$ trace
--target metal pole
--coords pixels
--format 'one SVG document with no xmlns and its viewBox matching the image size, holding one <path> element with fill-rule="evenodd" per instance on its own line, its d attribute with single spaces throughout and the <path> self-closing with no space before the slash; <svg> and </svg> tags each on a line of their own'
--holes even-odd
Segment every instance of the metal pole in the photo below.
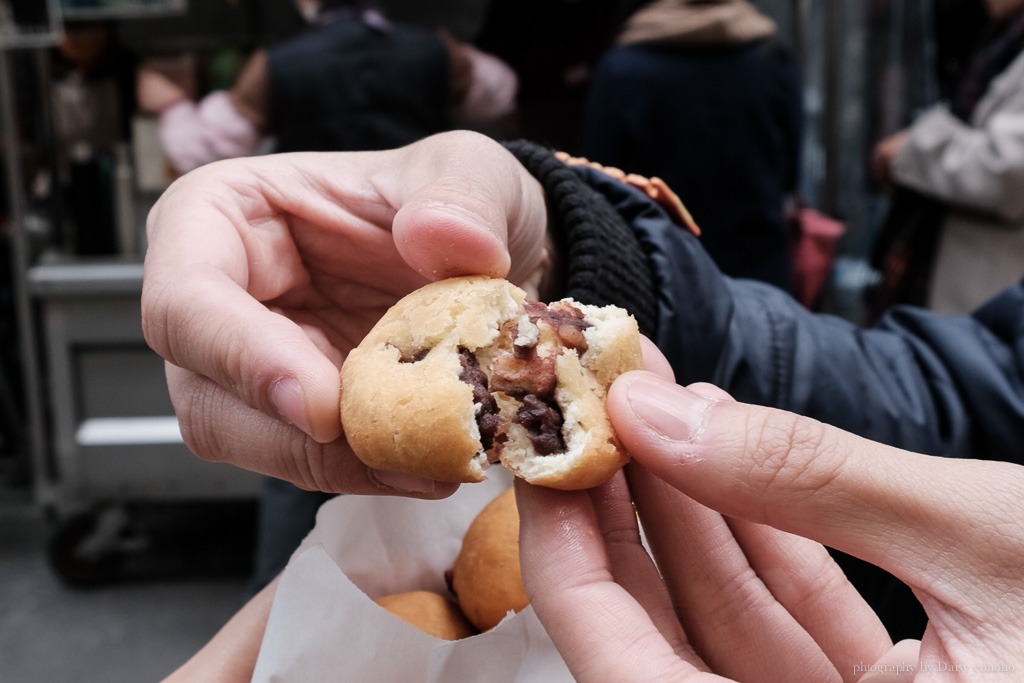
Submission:
<svg viewBox="0 0 1024 683">
<path fill-rule="evenodd" d="M 29 217 L 24 195 L 25 187 L 19 152 L 21 142 L 16 109 L 10 51 L 0 50 L 0 114 L 4 144 L 4 161 L 6 169 L 10 211 L 12 274 L 21 358 L 24 369 L 23 383 L 28 420 L 28 446 L 33 472 L 33 485 L 37 502 L 48 503 L 53 479 L 49 461 L 44 423 L 43 388 L 39 362 L 34 309 L 28 282 L 31 251 L 26 226 Z"/>
</svg>

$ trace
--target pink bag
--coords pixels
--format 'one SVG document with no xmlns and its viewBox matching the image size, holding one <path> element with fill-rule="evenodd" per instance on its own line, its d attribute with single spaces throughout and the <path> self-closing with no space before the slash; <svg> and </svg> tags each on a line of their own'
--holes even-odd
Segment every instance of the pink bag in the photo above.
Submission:
<svg viewBox="0 0 1024 683">
<path fill-rule="evenodd" d="M 829 276 L 838 251 L 838 242 L 845 232 L 845 224 L 840 221 L 809 207 L 801 206 L 796 210 L 793 222 L 793 296 L 810 310 L 816 306 Z"/>
</svg>

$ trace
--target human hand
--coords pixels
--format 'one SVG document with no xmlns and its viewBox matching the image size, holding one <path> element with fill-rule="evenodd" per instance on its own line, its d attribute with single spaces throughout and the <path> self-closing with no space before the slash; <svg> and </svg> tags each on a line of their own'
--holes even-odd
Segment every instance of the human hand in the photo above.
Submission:
<svg viewBox="0 0 1024 683">
<path fill-rule="evenodd" d="M 178 102 L 188 99 L 188 95 L 184 89 L 166 76 L 155 70 L 141 67 L 136 74 L 136 94 L 139 110 L 146 113 L 158 114 Z"/>
<path fill-rule="evenodd" d="M 876 144 L 872 152 L 870 164 L 872 175 L 877 182 L 883 185 L 892 185 L 892 166 L 895 159 L 906 145 L 909 138 L 909 131 L 902 130 L 885 137 Z"/>
<path fill-rule="evenodd" d="M 248 601 L 243 606 L 195 655 L 164 679 L 161 683 L 230 683 L 234 682 L 245 683 L 251 681 L 276 592 L 280 577 L 278 576 Z"/>
<path fill-rule="evenodd" d="M 274 155 L 212 163 L 180 178 L 162 196 L 150 214 L 142 301 L 143 327 L 148 343 L 168 361 L 168 385 L 186 443 L 200 457 L 228 462 L 293 482 L 303 488 L 345 493 L 406 493 L 429 497 L 447 496 L 455 487 L 389 473 L 369 471 L 344 444 L 339 416 L 340 364 L 392 303 L 427 281 L 471 273 L 506 277 L 535 293 L 547 265 L 546 208 L 541 187 L 498 143 L 478 134 L 459 132 L 436 136 L 395 151 Z"/>
<path fill-rule="evenodd" d="M 885 446 L 783 411 L 738 404 L 707 384 L 683 389 L 649 372 L 623 375 L 611 389 L 608 405 L 617 433 L 634 458 L 624 478 L 592 492 L 566 493 L 519 486 L 523 577 L 534 608 L 579 680 L 704 680 L 707 671 L 738 680 L 858 680 L 865 681 L 985 679 L 986 667 L 1001 680 L 1024 667 L 1024 630 L 1018 617 L 1024 605 L 1024 588 L 1019 569 L 1024 558 L 1024 505 L 1020 496 L 1024 470 L 1011 464 L 926 457 Z M 931 619 L 922 642 L 904 641 L 893 648 L 880 623 L 818 543 L 824 543 L 883 567 L 913 587 Z M 629 499 L 634 503 L 657 566 L 641 547 Z"/>
</svg>

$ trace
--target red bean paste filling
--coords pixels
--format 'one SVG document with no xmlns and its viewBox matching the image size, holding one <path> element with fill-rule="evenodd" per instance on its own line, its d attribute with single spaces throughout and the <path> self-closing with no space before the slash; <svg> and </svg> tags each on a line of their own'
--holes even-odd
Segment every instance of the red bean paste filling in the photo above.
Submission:
<svg viewBox="0 0 1024 683">
<path fill-rule="evenodd" d="M 580 356 L 587 351 L 588 346 L 583 332 L 591 326 L 585 319 L 582 311 L 566 302 L 555 302 L 549 306 L 537 301 L 526 301 L 524 307 L 530 319 L 534 324 L 545 323 L 556 332 L 563 345 L 575 349 Z"/>
<path fill-rule="evenodd" d="M 483 451 L 489 451 L 496 445 L 500 447 L 503 441 L 497 434 L 500 423 L 499 408 L 491 391 L 499 391 L 519 400 L 522 404 L 512 420 L 525 428 L 535 451 L 541 455 L 565 453 L 566 446 L 562 433 L 564 417 L 554 397 L 557 384 L 554 357 L 542 357 L 537 354 L 535 344 L 514 344 L 513 354 L 496 357 L 492 365 L 490 381 L 473 352 L 464 348 L 459 349 L 461 369 L 459 379 L 472 387 L 473 402 L 481 406 L 476 416 Z M 583 333 L 590 326 L 579 309 L 567 303 L 557 302 L 550 306 L 534 301 L 526 301 L 525 309 L 532 323 L 545 325 L 555 330 L 563 346 L 574 349 L 581 356 L 589 347 Z M 403 363 L 415 363 L 426 357 L 430 349 L 423 349 L 410 354 L 403 354 L 399 360 Z M 518 329 L 512 329 L 513 338 L 518 337 Z"/>
<path fill-rule="evenodd" d="M 474 403 L 481 405 L 476 417 L 483 451 L 489 451 L 494 447 L 500 422 L 499 409 L 491 390 L 500 391 L 520 400 L 522 404 L 513 418 L 513 422 L 525 428 L 536 452 L 541 455 L 565 453 L 566 447 L 562 433 L 564 418 L 553 396 L 557 383 L 555 375 L 555 357 L 538 357 L 534 345 L 515 345 L 513 355 L 500 356 L 495 359 L 493 370 L 493 387 L 475 355 L 469 349 L 459 348 L 461 371 L 458 379 L 470 385 Z M 431 349 L 420 349 L 410 354 L 401 354 L 399 363 L 415 363 L 424 359 Z M 562 327 L 581 333 L 588 324 L 579 317 L 579 323 L 558 327 L 560 338 Z M 557 325 L 562 317 L 545 315 L 545 320 L 552 320 Z"/>
<path fill-rule="evenodd" d="M 515 345 L 514 357 L 526 363 L 533 372 L 534 382 L 523 383 L 525 391 L 521 394 L 522 405 L 512 420 L 526 429 L 534 449 L 540 455 L 549 455 L 563 453 L 567 450 L 563 435 L 564 416 L 554 397 L 557 382 L 555 376 L 555 357 L 539 358 L 533 346 Z M 574 349 L 581 356 L 589 348 L 583 332 L 591 326 L 585 319 L 582 311 L 568 303 L 556 302 L 549 306 L 539 302 L 526 301 L 524 307 L 532 323 L 539 325 L 543 323 L 555 330 L 563 346 Z M 517 395 L 509 390 L 510 395 Z"/>
<path fill-rule="evenodd" d="M 548 455 L 565 453 L 566 446 L 562 432 L 564 417 L 555 399 L 557 384 L 555 372 L 556 357 L 541 357 L 537 354 L 535 344 L 515 344 L 511 355 L 497 357 L 491 367 L 491 389 L 519 399 L 522 404 L 513 418 L 513 422 L 524 427 L 537 454 Z M 531 322 L 538 325 L 542 323 L 556 331 L 563 346 L 574 349 L 581 355 L 588 349 L 583 332 L 591 325 L 585 321 L 582 311 L 567 303 L 558 302 L 549 307 L 539 302 L 527 301 L 524 306 Z M 513 339 L 518 337 L 518 329 L 512 331 Z"/>
<path fill-rule="evenodd" d="M 480 404 L 480 409 L 476 416 L 482 446 L 485 451 L 489 451 L 493 446 L 500 421 L 498 405 L 494 397 L 490 393 L 487 376 L 481 368 L 475 355 L 467 349 L 459 348 L 461 368 L 459 379 L 471 386 L 474 403 Z"/>
</svg>

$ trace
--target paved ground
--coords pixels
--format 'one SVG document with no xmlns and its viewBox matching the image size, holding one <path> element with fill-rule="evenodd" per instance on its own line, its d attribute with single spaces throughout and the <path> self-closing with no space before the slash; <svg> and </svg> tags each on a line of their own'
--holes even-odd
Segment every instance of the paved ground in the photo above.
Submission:
<svg viewBox="0 0 1024 683">
<path fill-rule="evenodd" d="M 61 580 L 47 556 L 47 543 L 52 527 L 37 508 L 0 493 L 0 681 L 18 683 L 157 682 L 195 652 L 243 603 L 250 546 L 248 512 L 231 511 L 231 523 L 215 529 L 201 520 L 209 518 L 211 510 L 165 510 L 136 513 L 138 518 L 146 518 L 151 547 L 122 565 L 120 575 L 111 582 L 86 588 L 73 588 Z M 198 528 L 206 526 L 211 540 L 204 540 Z"/>
</svg>

